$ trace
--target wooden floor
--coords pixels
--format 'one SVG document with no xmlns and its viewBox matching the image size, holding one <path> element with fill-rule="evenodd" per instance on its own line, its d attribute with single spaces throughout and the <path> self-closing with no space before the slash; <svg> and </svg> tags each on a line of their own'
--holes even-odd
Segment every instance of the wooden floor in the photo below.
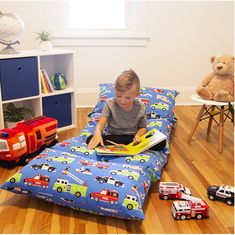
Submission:
<svg viewBox="0 0 235 235">
<path fill-rule="evenodd" d="M 99 216 L 81 212 L 48 203 L 22 195 L 16 195 L 12 193 L 1 190 L 0 195 L 0 233 L 79 233 L 110 233 L 114 234 L 121 233 L 212 233 L 234 233 L 234 207 L 215 201 L 210 201 L 207 197 L 206 190 L 208 186 L 212 184 L 219 185 L 223 183 L 231 185 L 234 185 L 234 150 L 233 127 L 231 122 L 226 122 L 225 127 L 224 150 L 222 154 L 218 154 L 218 128 L 213 125 L 208 139 L 206 135 L 206 129 L 207 121 L 201 122 L 189 146 L 186 141 L 197 113 L 200 107 L 178 107 L 175 108 L 175 113 L 178 121 L 172 132 L 172 139 L 170 147 L 171 151 L 168 164 L 164 168 L 161 181 L 177 181 L 182 183 L 191 189 L 193 196 L 199 197 L 206 200 L 210 207 L 210 214 L 209 218 L 201 220 L 194 220 L 178 221 L 174 220 L 171 214 L 171 207 L 172 201 L 159 200 L 158 189 L 158 182 L 151 186 L 149 196 L 144 204 L 145 220 L 141 222 L 129 221 Z M 87 121 L 86 115 L 90 109 L 84 109 L 78 111 L 78 121 L 79 125 L 77 129 L 59 133 L 59 139 L 62 140 L 78 134 Z M 1 169 L 0 174 L 0 184 L 20 168 L 10 170 Z"/>
</svg>

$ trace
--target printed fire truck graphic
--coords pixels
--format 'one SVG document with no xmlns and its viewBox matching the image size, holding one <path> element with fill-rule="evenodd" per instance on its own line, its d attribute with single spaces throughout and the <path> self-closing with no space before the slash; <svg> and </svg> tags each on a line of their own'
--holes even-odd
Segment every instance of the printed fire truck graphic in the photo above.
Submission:
<svg viewBox="0 0 235 235">
<path fill-rule="evenodd" d="M 56 134 L 58 123 L 56 119 L 44 116 L 40 116 L 33 119 L 19 123 L 15 127 L 11 129 L 7 128 L 0 130 L 0 160 L 9 161 L 13 161 L 18 162 L 25 165 L 28 161 L 29 156 L 28 155 L 33 153 L 40 149 L 40 147 L 44 146 L 50 146 L 54 142 L 56 138 Z"/>
<path fill-rule="evenodd" d="M 102 201 L 110 203 L 110 204 L 114 204 L 118 202 L 118 192 L 114 190 L 104 189 L 99 192 L 94 192 L 90 193 L 90 198 L 95 200 L 96 201 Z"/>
<path fill-rule="evenodd" d="M 136 197 L 128 194 L 125 198 L 122 205 L 125 207 L 127 207 L 128 210 L 132 210 L 132 209 L 136 210 L 140 209 L 139 204 Z"/>
<path fill-rule="evenodd" d="M 28 185 L 29 186 L 38 186 L 43 188 L 44 189 L 48 188 L 50 182 L 50 178 L 46 175 L 43 176 L 39 174 L 38 174 L 32 178 L 26 178 L 24 179 L 24 183 Z"/>
<path fill-rule="evenodd" d="M 22 172 L 18 171 L 20 172 L 18 172 L 11 177 L 6 181 L 8 181 L 12 183 L 16 183 L 14 182 L 19 183 L 22 177 Z"/>
<path fill-rule="evenodd" d="M 55 189 L 58 193 L 67 192 L 71 194 L 73 194 L 77 197 L 81 197 L 79 196 L 85 197 L 87 192 L 87 186 L 86 182 L 83 181 L 77 177 L 66 170 L 62 173 L 68 176 L 72 179 L 79 183 L 77 184 L 71 183 L 69 182 L 71 181 L 59 178 L 58 178 L 54 184 L 53 189 L 54 191 Z"/>
</svg>

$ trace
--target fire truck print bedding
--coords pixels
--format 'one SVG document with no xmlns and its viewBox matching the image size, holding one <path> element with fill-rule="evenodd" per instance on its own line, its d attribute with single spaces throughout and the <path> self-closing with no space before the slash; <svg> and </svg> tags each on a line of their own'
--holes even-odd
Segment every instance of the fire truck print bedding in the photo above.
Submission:
<svg viewBox="0 0 235 235">
<path fill-rule="evenodd" d="M 14 175 L 9 178 L 1 187 L 15 193 L 25 194 L 43 200 L 72 208 L 76 210 L 85 211 L 101 215 L 114 216 L 121 218 L 136 219 L 144 220 L 144 215 L 142 210 L 142 206 L 150 186 L 150 178 L 147 170 L 141 169 L 130 169 L 127 165 L 116 163 L 110 163 L 95 161 L 76 155 L 66 152 L 61 152 L 57 150 L 50 149 L 46 149 L 27 165 Z"/>
<path fill-rule="evenodd" d="M 85 143 L 86 139 L 89 135 L 93 134 L 95 126 L 98 122 L 92 121 L 92 116 L 89 122 L 78 137 L 74 137 L 65 141 L 59 143 L 52 147 L 52 148 L 56 150 L 63 151 L 71 153 L 94 160 L 98 161 L 107 162 L 127 164 L 133 168 L 147 168 L 151 178 L 151 182 L 155 182 L 158 178 L 159 180 L 161 175 L 161 170 L 166 163 L 168 159 L 169 149 L 169 137 L 171 128 L 173 124 L 165 119 L 160 120 L 156 120 L 148 119 L 148 130 L 155 128 L 161 131 L 167 135 L 167 144 L 165 148 L 161 152 L 149 150 L 143 152 L 137 155 L 133 156 L 107 156 L 97 155 L 94 150 L 87 149 L 87 145 Z"/>
<path fill-rule="evenodd" d="M 88 149 L 85 142 L 88 136 L 93 133 L 101 114 L 103 106 L 103 102 L 107 97 L 111 97 L 113 90 L 113 84 L 103 84 L 101 87 L 99 100 L 95 108 L 90 115 L 90 120 L 79 136 L 74 137 L 61 142 L 50 148 L 47 148 L 27 165 L 14 175 L 8 179 L 0 188 L 16 193 L 25 194 L 40 199 L 60 205 L 66 206 L 79 211 L 84 211 L 101 215 L 110 216 L 127 219 L 131 219 L 144 220 L 144 215 L 142 208 L 143 204 L 149 189 L 150 185 L 161 177 L 161 172 L 168 159 L 170 135 L 174 122 L 174 115 L 173 110 L 175 103 L 176 91 L 153 88 L 142 88 L 142 94 L 145 98 L 143 101 L 148 105 L 147 109 L 148 113 L 148 130 L 155 128 L 167 135 L 167 145 L 161 152 L 148 150 L 134 156 L 119 157 L 117 156 L 98 156 L 95 151 Z M 167 104 L 160 109 L 158 103 L 163 103 Z"/>
</svg>

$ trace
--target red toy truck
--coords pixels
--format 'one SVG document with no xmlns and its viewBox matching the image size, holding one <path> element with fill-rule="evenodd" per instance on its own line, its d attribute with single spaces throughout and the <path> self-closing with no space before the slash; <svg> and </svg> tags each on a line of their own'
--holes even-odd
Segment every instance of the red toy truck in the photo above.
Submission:
<svg viewBox="0 0 235 235">
<path fill-rule="evenodd" d="M 198 200 L 184 201 L 177 201 L 173 202 L 172 207 L 172 214 L 175 220 L 176 219 L 180 219 L 182 220 L 194 218 L 200 219 L 205 218 L 209 216 L 209 207 L 207 203 L 205 201 L 198 198 Z"/>
<path fill-rule="evenodd" d="M 22 164 L 27 164 L 29 156 L 38 150 L 43 146 L 51 146 L 56 139 L 56 135 L 58 123 L 56 119 L 44 116 L 40 116 L 33 119 L 26 121 L 18 123 L 14 128 L 10 129 L 7 128 L 0 130 L 0 160 L 7 162 L 14 162 Z"/>
<path fill-rule="evenodd" d="M 179 193 L 182 193 L 187 195 L 191 195 L 191 193 L 190 189 L 187 188 L 183 186 L 183 185 L 176 182 L 160 182 L 159 185 L 159 195 L 160 199 L 165 199 L 163 200 L 172 199 L 176 199 L 180 197 L 178 197 Z"/>
</svg>

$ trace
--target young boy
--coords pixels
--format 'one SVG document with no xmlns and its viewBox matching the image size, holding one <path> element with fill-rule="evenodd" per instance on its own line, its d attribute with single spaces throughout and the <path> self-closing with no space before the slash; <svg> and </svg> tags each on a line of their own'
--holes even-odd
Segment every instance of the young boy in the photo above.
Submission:
<svg viewBox="0 0 235 235">
<path fill-rule="evenodd" d="M 140 138 L 147 130 L 147 120 L 146 109 L 145 105 L 135 98 L 139 95 L 140 85 L 140 81 L 137 75 L 134 71 L 130 69 L 123 72 L 118 76 L 116 80 L 114 85 L 115 93 L 115 97 L 107 100 L 102 112 L 102 114 L 98 124 L 97 125 L 93 136 L 89 136 L 87 140 L 88 147 L 92 149 L 99 145 L 109 145 L 111 141 L 120 144 L 128 144 L 133 141 L 135 145 L 140 142 Z M 151 149 L 157 150 L 161 150 L 165 146 L 166 142 L 157 145 L 152 148 Z M 107 123 L 108 135 L 102 135 L 103 129 Z"/>
</svg>

